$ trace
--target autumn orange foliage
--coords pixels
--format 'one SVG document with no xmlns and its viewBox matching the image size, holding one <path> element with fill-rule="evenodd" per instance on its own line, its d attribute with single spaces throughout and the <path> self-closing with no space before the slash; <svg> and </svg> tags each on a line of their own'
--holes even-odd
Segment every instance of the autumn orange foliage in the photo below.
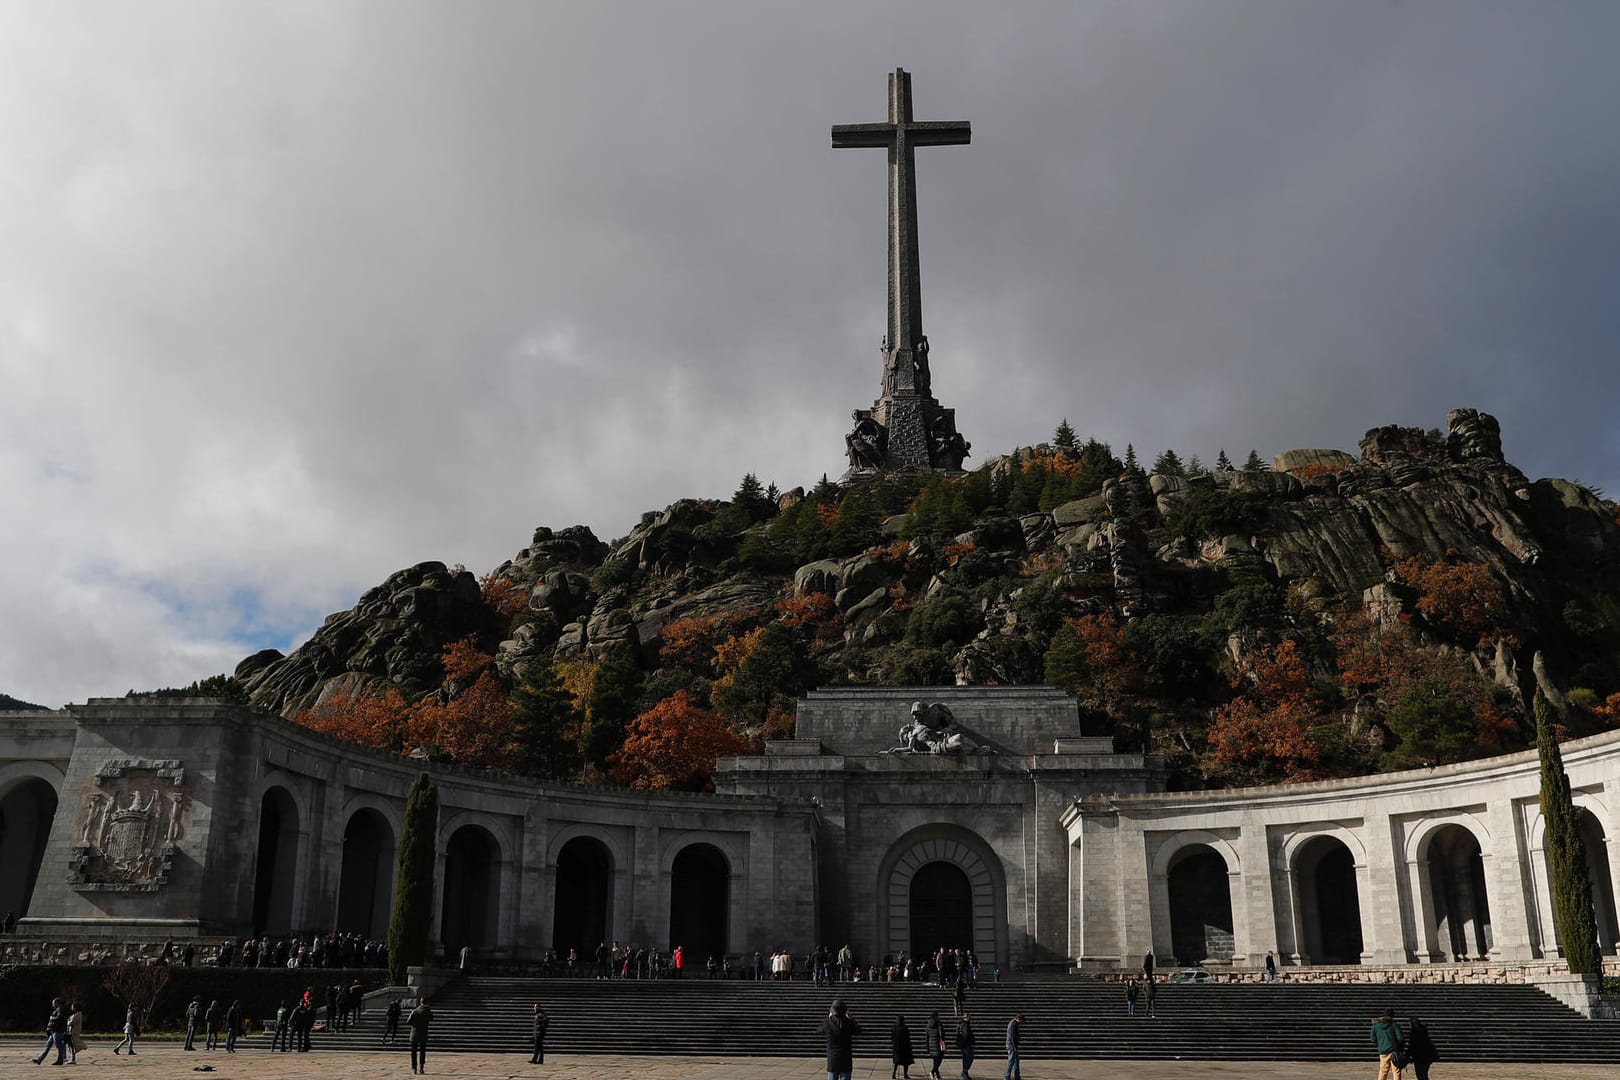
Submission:
<svg viewBox="0 0 1620 1080">
<path fill-rule="evenodd" d="M 1086 676 L 1083 685 L 1074 688 L 1083 705 L 1102 712 L 1115 713 L 1121 710 L 1127 698 L 1141 690 L 1146 682 L 1142 661 L 1127 643 L 1124 625 L 1112 614 L 1088 615 L 1066 619 L 1067 624 L 1079 638 Z"/>
<path fill-rule="evenodd" d="M 1507 597 L 1503 586 L 1490 567 L 1484 564 L 1433 562 L 1420 554 L 1396 563 L 1395 570 L 1401 579 L 1417 591 L 1417 609 L 1431 622 L 1471 644 L 1486 644 L 1502 634 L 1502 623 L 1507 613 Z"/>
<path fill-rule="evenodd" d="M 686 691 L 678 691 L 634 719 L 627 728 L 624 745 L 609 758 L 613 780 L 640 789 L 713 790 L 712 773 L 720 756 L 747 752 L 750 741 L 735 733 L 719 714 L 695 705 Z"/>
<path fill-rule="evenodd" d="M 819 630 L 835 627 L 840 620 L 840 616 L 832 597 L 822 593 L 810 593 L 803 596 L 785 598 L 776 602 L 775 609 L 783 624 L 791 628 L 806 627 Z"/>
<path fill-rule="evenodd" d="M 514 721 L 506 689 L 491 668 L 489 655 L 479 651 L 471 638 L 447 645 L 442 658 L 447 679 L 441 692 L 411 704 L 396 690 L 390 689 L 380 696 L 335 695 L 327 701 L 292 717 L 295 723 L 360 744 L 401 754 L 418 748 L 461 764 L 488 767 L 510 764 Z"/>
<path fill-rule="evenodd" d="M 479 579 L 480 591 L 485 602 L 493 611 L 509 620 L 525 610 L 528 606 L 529 596 L 528 590 L 509 578 L 499 577 L 492 571 Z"/>
<path fill-rule="evenodd" d="M 1317 710 L 1312 700 L 1309 673 L 1294 641 L 1286 641 L 1278 645 L 1262 647 L 1239 668 L 1232 685 L 1242 690 L 1242 695 L 1217 709 L 1208 733 L 1211 757 L 1222 771 L 1252 782 L 1308 780 L 1315 777 L 1322 749 L 1310 729 L 1317 720 Z"/>
</svg>

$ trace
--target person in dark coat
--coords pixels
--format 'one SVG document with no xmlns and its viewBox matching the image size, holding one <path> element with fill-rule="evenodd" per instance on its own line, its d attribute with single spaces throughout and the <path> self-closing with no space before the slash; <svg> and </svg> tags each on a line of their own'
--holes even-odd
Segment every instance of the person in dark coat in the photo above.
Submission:
<svg viewBox="0 0 1620 1080">
<path fill-rule="evenodd" d="M 826 1043 L 827 1067 L 828 1080 L 852 1080 L 853 1066 L 853 1039 L 861 1033 L 861 1027 L 848 1013 L 846 1004 L 840 997 L 832 1002 L 827 1016 L 819 1026 Z"/>
<path fill-rule="evenodd" d="M 936 1009 L 931 1014 L 926 1031 L 928 1048 L 931 1059 L 930 1080 L 941 1080 L 940 1069 L 946 1050 L 945 1034 L 939 1013 Z"/>
<path fill-rule="evenodd" d="M 425 1065 L 428 1046 L 429 1026 L 433 1016 L 426 997 L 422 997 L 407 1019 L 407 1024 L 410 1028 L 410 1058 L 413 1073 L 425 1073 Z"/>
<path fill-rule="evenodd" d="M 532 1019 L 533 1050 L 530 1064 L 544 1064 L 544 1042 L 549 1022 L 549 1016 L 539 1002 L 533 1004 Z"/>
<path fill-rule="evenodd" d="M 236 1039 L 242 1034 L 243 1019 L 240 1000 L 235 1000 L 225 1013 L 225 1046 L 227 1053 L 232 1054 L 236 1052 L 234 1048 Z"/>
<path fill-rule="evenodd" d="M 1153 951 L 1150 947 L 1143 957 L 1142 966 L 1142 970 L 1145 977 L 1151 977 L 1154 971 L 1155 959 Z"/>
<path fill-rule="evenodd" d="M 1429 1080 L 1429 1066 L 1439 1059 L 1439 1055 L 1426 1027 L 1418 1017 L 1412 1017 L 1409 1023 L 1409 1029 L 1406 1040 L 1406 1046 L 1410 1062 L 1414 1068 L 1417 1080 Z"/>
<path fill-rule="evenodd" d="M 1017 1013 L 1009 1022 L 1006 1032 L 1005 1045 L 1007 1064 L 1003 1080 L 1021 1080 L 1020 1044 L 1023 1013 Z"/>
<path fill-rule="evenodd" d="M 392 1045 L 397 1041 L 402 1011 L 400 999 L 396 997 L 391 999 L 385 1013 L 385 1029 L 382 1042 L 386 1045 Z"/>
<path fill-rule="evenodd" d="M 1127 979 L 1125 995 L 1127 1015 L 1131 1017 L 1135 1016 L 1137 1003 L 1139 995 L 1139 986 L 1135 977 Z"/>
<path fill-rule="evenodd" d="M 1144 978 L 1143 993 L 1148 1018 L 1156 1017 L 1156 981 L 1151 975 Z"/>
<path fill-rule="evenodd" d="M 902 1070 L 905 1080 L 909 1080 L 909 1067 L 915 1060 L 911 1042 L 911 1034 L 903 1016 L 898 1016 L 894 1025 L 891 1029 L 891 1080 L 895 1080 L 896 1070 Z"/>
<path fill-rule="evenodd" d="M 970 1080 L 970 1069 L 974 1059 L 976 1042 L 971 1020 L 971 1014 L 964 1013 L 959 1021 L 956 1031 L 956 1039 L 961 1060 L 961 1075 L 964 1080 Z"/>
<path fill-rule="evenodd" d="M 66 1039 L 68 1012 L 60 998 L 53 998 L 51 1004 L 51 1009 L 45 1027 L 46 1040 L 41 1054 L 34 1059 L 36 1065 L 41 1064 L 53 1048 L 56 1052 L 55 1065 L 61 1065 L 65 1062 L 67 1048 Z"/>
<path fill-rule="evenodd" d="M 961 1018 L 965 1013 L 966 985 L 964 980 L 956 980 L 953 991 L 953 1015 Z"/>
</svg>

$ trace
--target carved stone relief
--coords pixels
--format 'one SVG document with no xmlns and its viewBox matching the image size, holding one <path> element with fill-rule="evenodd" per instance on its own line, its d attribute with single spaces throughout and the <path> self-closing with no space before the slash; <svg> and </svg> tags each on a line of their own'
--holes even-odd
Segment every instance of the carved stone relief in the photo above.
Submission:
<svg viewBox="0 0 1620 1080">
<path fill-rule="evenodd" d="M 86 794 L 73 851 L 69 884 L 78 891 L 154 892 L 166 884 L 189 817 L 190 799 L 184 783 L 186 773 L 178 759 L 111 759 L 97 772 L 95 786 Z"/>
</svg>

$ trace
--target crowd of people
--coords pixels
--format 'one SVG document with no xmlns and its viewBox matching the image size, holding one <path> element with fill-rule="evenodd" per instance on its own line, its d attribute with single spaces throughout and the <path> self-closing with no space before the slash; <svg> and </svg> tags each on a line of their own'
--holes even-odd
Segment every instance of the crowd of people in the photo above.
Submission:
<svg viewBox="0 0 1620 1080">
<path fill-rule="evenodd" d="M 384 968 L 387 963 L 386 943 L 352 932 L 340 933 L 333 931 L 323 935 L 271 937 L 263 936 L 237 942 L 229 941 L 220 947 L 216 962 L 220 966 L 305 968 Z"/>
<path fill-rule="evenodd" d="M 925 1051 L 930 1061 L 929 1080 L 942 1080 L 941 1069 L 954 1041 L 963 1080 L 971 1080 L 970 1071 L 976 1057 L 977 1041 L 971 1013 L 964 1011 L 956 1018 L 955 1029 L 948 1034 L 946 1025 L 937 1010 L 932 1012 L 925 1029 Z M 825 1040 L 827 1080 L 853 1080 L 854 1040 L 864 1032 L 841 998 L 835 998 L 819 1030 Z M 890 1029 L 891 1080 L 910 1080 L 909 1069 L 917 1060 L 910 1027 L 903 1016 L 898 1016 Z M 1006 1060 L 1004 1080 L 1021 1080 L 1021 1039 L 1024 1016 L 1018 1012 L 1007 1024 L 1004 1041 Z"/>
<path fill-rule="evenodd" d="M 790 981 L 807 978 L 819 986 L 836 982 L 935 982 L 949 989 L 963 982 L 969 989 L 977 987 L 981 963 L 971 949 L 940 947 L 932 956 L 913 956 L 905 952 L 884 956 L 880 963 L 860 964 L 848 944 L 835 951 L 819 944 L 808 954 L 795 954 L 787 950 L 704 956 L 700 967 L 707 979 L 749 979 L 759 981 Z M 540 976 L 600 979 L 652 979 L 689 977 L 698 965 L 681 944 L 666 952 L 639 945 L 603 941 L 594 948 L 547 949 L 538 966 Z M 467 968 L 469 961 L 464 949 L 460 965 Z"/>
</svg>

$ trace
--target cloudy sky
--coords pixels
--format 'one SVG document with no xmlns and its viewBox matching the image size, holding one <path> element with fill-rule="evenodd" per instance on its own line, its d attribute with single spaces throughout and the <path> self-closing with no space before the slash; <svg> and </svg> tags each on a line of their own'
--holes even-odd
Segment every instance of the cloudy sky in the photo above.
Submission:
<svg viewBox="0 0 1620 1080">
<path fill-rule="evenodd" d="M 982 458 L 1047 437 L 1058 421 L 1142 454 L 1341 447 L 1382 423 L 1442 426 L 1449 407 L 1475 405 L 1501 418 L 1507 455 L 1533 476 L 1564 475 L 1620 493 L 1620 122 L 1620 4 L 1455 2 L 916 3 L 259 3 L 0 0 L 0 691 L 50 705 L 206 677 L 262 646 L 289 648 L 396 568 L 429 558 L 487 570 L 522 547 L 535 525 L 588 524 L 606 539 L 678 496 L 728 496 L 745 470 L 789 488 L 841 470 L 848 414 L 877 395 L 884 292 L 885 173 L 880 151 L 831 151 L 829 125 L 884 119 L 887 71 L 912 71 L 918 119 L 971 120 L 973 145 L 919 152 L 924 302 L 936 391 Z"/>
</svg>

